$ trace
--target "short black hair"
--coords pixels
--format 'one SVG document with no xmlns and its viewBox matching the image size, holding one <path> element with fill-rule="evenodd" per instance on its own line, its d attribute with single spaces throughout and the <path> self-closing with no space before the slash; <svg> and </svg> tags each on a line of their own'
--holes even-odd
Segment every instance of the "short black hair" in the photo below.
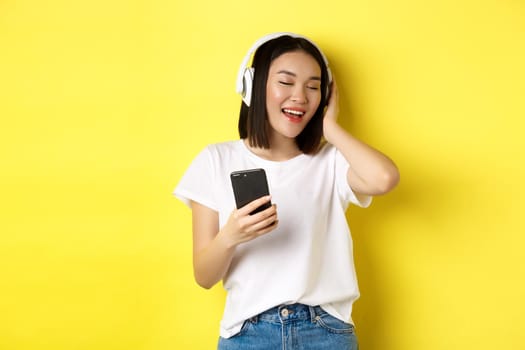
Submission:
<svg viewBox="0 0 525 350">
<path fill-rule="evenodd" d="M 323 56 L 315 45 L 303 38 L 285 35 L 267 42 L 257 49 L 253 57 L 252 66 L 254 70 L 253 86 L 250 107 L 242 102 L 239 116 L 238 127 L 239 134 L 241 139 L 247 138 L 251 146 L 263 148 L 269 148 L 269 125 L 266 106 L 266 87 L 270 65 L 277 58 L 283 54 L 296 51 L 302 51 L 312 56 L 317 62 L 321 69 L 321 101 L 313 117 L 296 138 L 296 142 L 300 150 L 306 154 L 316 153 L 320 147 L 323 134 L 323 118 L 325 106 L 327 102 L 328 78 L 328 70 Z"/>
</svg>

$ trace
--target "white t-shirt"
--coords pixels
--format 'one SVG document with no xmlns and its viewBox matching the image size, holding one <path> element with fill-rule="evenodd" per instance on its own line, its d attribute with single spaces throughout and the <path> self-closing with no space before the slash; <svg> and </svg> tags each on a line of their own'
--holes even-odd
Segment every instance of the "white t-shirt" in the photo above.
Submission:
<svg viewBox="0 0 525 350">
<path fill-rule="evenodd" d="M 276 162 L 263 159 L 251 152 L 241 139 L 208 146 L 196 157 L 176 188 L 174 194 L 188 205 L 193 200 L 218 212 L 220 228 L 225 225 L 231 213 L 236 207 L 230 177 L 230 172 L 255 168 L 265 168 L 273 203 L 277 203 L 278 227 L 270 233 L 237 246 L 230 268 L 223 280 L 223 284 L 228 293 L 220 333 L 221 337 L 228 338 L 239 332 L 244 321 L 266 310 L 281 304 L 301 303 L 314 306 L 319 305 L 330 314 L 346 322 L 351 322 L 352 304 L 359 296 L 353 258 L 353 247 L 345 212 L 349 203 L 365 207 L 371 203 L 371 197 L 358 199 L 347 183 L 346 176 L 349 165 L 340 152 L 330 144 L 326 145 L 314 156 L 302 154 L 286 161 Z"/>
</svg>

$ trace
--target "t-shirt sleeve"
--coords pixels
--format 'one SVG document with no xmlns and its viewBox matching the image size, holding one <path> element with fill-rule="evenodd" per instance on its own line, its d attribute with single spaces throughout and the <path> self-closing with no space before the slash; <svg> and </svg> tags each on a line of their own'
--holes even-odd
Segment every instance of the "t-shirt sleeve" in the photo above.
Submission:
<svg viewBox="0 0 525 350">
<path fill-rule="evenodd" d="M 209 147 L 207 147 L 197 155 L 188 168 L 173 192 L 174 195 L 188 206 L 194 201 L 217 211 L 217 205 L 214 196 L 213 185 L 214 177 L 214 167 Z"/>
<path fill-rule="evenodd" d="M 336 149 L 335 160 L 336 184 L 338 191 L 340 197 L 345 205 L 352 204 L 365 208 L 371 204 L 372 200 L 372 196 L 366 195 L 356 195 L 348 184 L 347 179 L 347 173 L 350 166 L 342 154 Z"/>
</svg>

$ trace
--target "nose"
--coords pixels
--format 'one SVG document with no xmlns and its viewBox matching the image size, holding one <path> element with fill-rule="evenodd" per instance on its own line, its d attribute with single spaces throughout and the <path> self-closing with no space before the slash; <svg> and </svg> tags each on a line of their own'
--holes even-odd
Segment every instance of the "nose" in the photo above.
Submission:
<svg viewBox="0 0 525 350">
<path fill-rule="evenodd" d="M 307 95 L 305 91 L 305 88 L 301 86 L 297 86 L 294 90 L 292 95 L 291 100 L 296 103 L 302 104 L 306 104 L 308 102 L 307 97 Z"/>
</svg>

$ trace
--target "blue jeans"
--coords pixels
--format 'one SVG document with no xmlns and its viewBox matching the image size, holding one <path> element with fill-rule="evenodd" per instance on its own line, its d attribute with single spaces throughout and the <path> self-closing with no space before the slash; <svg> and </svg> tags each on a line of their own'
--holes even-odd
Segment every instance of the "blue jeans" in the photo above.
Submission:
<svg viewBox="0 0 525 350">
<path fill-rule="evenodd" d="M 219 338 L 218 350 L 343 350 L 358 350 L 358 345 L 353 325 L 344 322 L 328 314 L 318 306 L 314 307 L 300 304 L 282 305 L 271 309 L 246 321 L 239 333 L 228 339 Z"/>
</svg>

